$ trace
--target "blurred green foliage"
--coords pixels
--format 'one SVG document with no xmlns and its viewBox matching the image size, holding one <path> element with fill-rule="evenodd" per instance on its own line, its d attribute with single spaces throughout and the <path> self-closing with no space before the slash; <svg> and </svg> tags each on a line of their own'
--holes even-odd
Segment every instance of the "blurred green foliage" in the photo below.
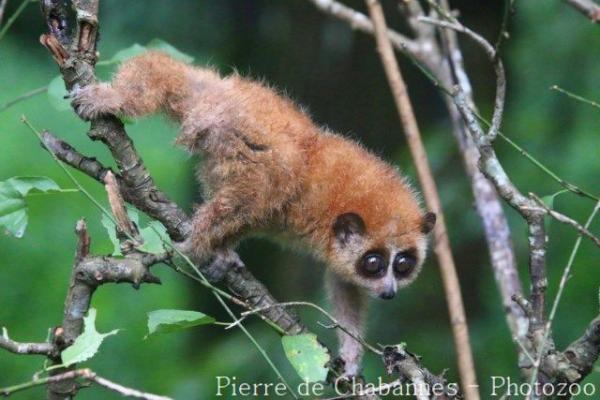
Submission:
<svg viewBox="0 0 600 400">
<path fill-rule="evenodd" d="M 133 1 L 103 0 L 101 7 L 101 54 L 103 61 L 133 44 L 160 38 L 195 58 L 196 64 L 211 64 L 226 73 L 235 68 L 244 74 L 260 77 L 308 107 L 317 122 L 355 138 L 415 177 L 385 78 L 370 37 L 352 31 L 345 25 L 320 14 L 305 0 L 290 0 L 273 2 L 237 0 L 173 1 L 161 0 Z M 591 99 L 600 99 L 597 82 L 600 70 L 595 49 L 600 48 L 599 28 L 557 0 L 540 6 L 535 2 L 519 2 L 509 25 L 511 35 L 503 50 L 508 72 L 508 98 L 503 131 L 565 178 L 598 194 L 598 111 L 548 89 L 555 84 Z M 241 332 L 212 325 L 146 339 L 146 312 L 158 309 L 194 309 L 226 321 L 225 314 L 206 290 L 165 268 L 157 267 L 163 286 L 144 286 L 138 292 L 125 285 L 104 286 L 94 295 L 93 306 L 98 310 L 97 325 L 100 332 L 121 329 L 118 335 L 105 342 L 99 354 L 87 364 L 101 375 L 123 384 L 181 399 L 214 398 L 217 375 L 237 376 L 238 381 L 277 381 L 272 371 Z M 490 375 L 517 376 L 515 351 L 505 323 L 479 221 L 439 93 L 404 59 L 403 66 L 441 193 L 468 314 L 482 393 L 489 393 Z M 95 254 L 110 253 L 113 249 L 98 212 L 80 193 L 57 193 L 29 198 L 30 222 L 23 239 L 0 235 L 0 322 L 17 341 L 39 341 L 60 321 L 74 250 L 74 224 L 79 217 L 87 218 Z M 449 367 L 448 379 L 457 380 L 452 338 L 441 284 L 434 257 L 430 257 L 421 278 L 392 302 L 374 302 L 368 324 L 371 343 L 406 343 L 435 372 Z M 86 127 L 71 111 L 58 112 L 42 94 L 0 112 L 0 180 L 27 175 L 52 177 L 63 189 L 73 186 L 18 118 L 23 114 L 37 127 L 51 130 L 82 151 L 110 165 L 110 157 L 102 145 L 88 141 Z M 36 5 L 29 6 L 0 42 L 0 105 L 26 92 L 48 84 L 57 74 L 57 67 L 36 39 L 46 29 Z M 188 211 L 199 198 L 193 176 L 195 160 L 171 144 L 178 128 L 158 115 L 138 121 L 127 128 L 159 186 Z M 241 253 L 246 263 L 280 300 L 304 300 L 327 303 L 322 287 L 322 267 L 306 256 L 290 253 L 264 241 L 252 240 L 241 245 Z M 559 347 L 578 337 L 598 310 L 598 250 L 584 241 L 557 315 L 554 329 Z M 548 196 L 561 188 L 499 139 L 495 146 L 506 169 L 523 191 Z M 491 38 L 496 38 L 503 3 L 460 0 L 452 4 L 461 11 L 465 24 Z M 557 283 L 575 239 L 573 230 L 553 222 L 549 229 L 549 299 L 553 299 Z M 485 58 L 471 43 L 464 43 L 465 56 L 481 109 L 489 114 L 494 87 L 492 71 Z M 27 380 L 42 367 L 42 359 L 0 353 L 0 387 Z M 259 321 L 250 320 L 246 323 L 291 382 L 298 382 L 276 334 Z M 582 221 L 594 206 L 590 201 L 567 193 L 556 198 L 553 206 Z M 527 277 L 525 226 L 508 208 L 521 275 Z M 318 315 L 302 309 L 300 314 L 326 344 L 334 347 L 334 333 L 318 327 Z M 379 359 L 367 355 L 364 372 L 371 380 L 383 373 Z M 105 199 L 102 187 L 76 171 L 77 178 L 99 199 Z M 93 387 L 80 395 L 87 399 L 105 399 L 115 395 Z M 403 29 L 395 7 L 387 7 L 388 19 L 394 28 Z M 16 399 L 42 398 L 43 388 L 17 394 Z M 107 80 L 112 67 L 99 67 L 100 75 Z M 18 7 L 20 1 L 9 1 L 8 16 Z M 587 380 L 600 385 L 600 376 L 594 371 Z M 355 0 L 348 3 L 364 11 L 362 2 Z"/>
</svg>

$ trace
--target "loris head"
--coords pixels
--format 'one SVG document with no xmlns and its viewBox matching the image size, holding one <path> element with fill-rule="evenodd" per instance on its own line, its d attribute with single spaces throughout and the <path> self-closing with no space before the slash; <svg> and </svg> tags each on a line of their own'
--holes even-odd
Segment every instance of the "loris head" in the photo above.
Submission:
<svg viewBox="0 0 600 400">
<path fill-rule="evenodd" d="M 415 280 L 421 269 L 426 253 L 428 233 L 432 230 L 436 220 L 435 213 L 422 213 L 415 204 L 404 204 L 405 208 L 400 210 L 401 215 L 389 217 L 388 221 L 383 224 L 371 215 L 361 215 L 359 211 L 345 212 L 336 217 L 331 227 L 332 241 L 328 257 L 329 266 L 342 278 L 363 288 L 373 297 L 392 299 L 398 290 Z"/>
</svg>

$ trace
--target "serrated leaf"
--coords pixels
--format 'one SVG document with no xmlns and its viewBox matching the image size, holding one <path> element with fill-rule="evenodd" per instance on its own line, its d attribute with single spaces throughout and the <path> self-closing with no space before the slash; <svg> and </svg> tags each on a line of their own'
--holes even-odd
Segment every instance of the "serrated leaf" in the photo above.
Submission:
<svg viewBox="0 0 600 400">
<path fill-rule="evenodd" d="M 170 243 L 171 242 L 165 227 L 159 221 L 150 221 L 147 227 L 140 229 L 140 234 L 144 242 L 139 248 L 139 250 L 149 253 L 159 254 L 165 252 L 164 242 Z M 113 256 L 121 256 L 120 242 L 117 237 L 115 224 L 113 222 L 109 217 L 102 213 L 101 222 L 107 231 L 110 240 L 113 245 Z M 127 212 L 130 219 L 136 226 L 140 227 L 138 210 L 128 207 Z"/>
<path fill-rule="evenodd" d="M 161 51 L 169 55 L 175 59 L 179 60 L 186 63 L 193 63 L 194 57 L 182 52 L 170 44 L 161 39 L 156 38 L 148 42 L 146 46 L 148 49 L 157 50 Z"/>
<path fill-rule="evenodd" d="M 170 333 L 186 329 L 191 327 L 215 323 L 215 319 L 200 312 L 185 310 L 174 310 L 164 309 L 162 310 L 156 310 L 148 313 L 148 335 L 159 333 Z"/>
<path fill-rule="evenodd" d="M 50 103 L 56 110 L 60 111 L 64 111 L 71 110 L 70 100 L 65 96 L 69 96 L 64 84 L 63 78 L 59 75 L 50 81 L 47 92 L 48 99 Z"/>
<path fill-rule="evenodd" d="M 44 177 L 14 177 L 0 183 L 0 226 L 4 228 L 7 233 L 18 238 L 22 237 L 27 226 L 28 220 L 28 209 L 25 197 L 32 191 L 46 192 L 59 191 L 60 187 L 51 179 Z"/>
<path fill-rule="evenodd" d="M 88 314 L 84 319 L 84 330 L 82 334 L 78 336 L 72 345 L 61 352 L 62 363 L 67 366 L 85 361 L 93 357 L 98 351 L 105 338 L 109 336 L 114 335 L 118 332 L 118 329 L 105 333 L 98 333 L 95 326 L 96 312 L 95 308 L 90 308 Z"/>
<path fill-rule="evenodd" d="M 321 382 L 326 380 L 328 371 L 326 365 L 330 360 L 330 356 L 328 350 L 318 342 L 316 334 L 302 334 L 301 335 L 287 336 L 282 336 L 282 343 L 286 356 L 302 380 L 309 382 Z"/>
</svg>

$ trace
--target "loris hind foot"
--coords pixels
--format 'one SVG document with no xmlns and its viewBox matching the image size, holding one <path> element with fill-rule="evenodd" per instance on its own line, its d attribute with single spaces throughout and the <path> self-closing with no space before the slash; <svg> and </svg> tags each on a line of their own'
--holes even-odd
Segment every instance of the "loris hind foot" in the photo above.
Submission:
<svg viewBox="0 0 600 400">
<path fill-rule="evenodd" d="M 111 85 L 107 83 L 96 83 L 81 87 L 74 87 L 70 93 L 71 103 L 76 113 L 84 120 L 91 120 L 103 115 L 119 114 L 121 110 L 122 101 L 121 97 L 117 91 L 113 89 Z"/>
</svg>

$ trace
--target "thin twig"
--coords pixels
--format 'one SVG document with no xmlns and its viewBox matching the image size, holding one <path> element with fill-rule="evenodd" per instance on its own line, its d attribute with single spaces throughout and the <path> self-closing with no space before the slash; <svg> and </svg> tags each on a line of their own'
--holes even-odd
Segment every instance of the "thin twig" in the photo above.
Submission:
<svg viewBox="0 0 600 400">
<path fill-rule="evenodd" d="M 387 28 L 381 4 L 376 0 L 366 0 L 374 27 L 377 46 L 402 124 L 417 171 L 418 176 L 428 208 L 437 214 L 438 219 L 434 228 L 435 245 L 434 249 L 439 261 L 454 338 L 462 385 L 467 400 L 474 400 L 479 399 L 473 359 L 460 285 L 450 247 L 441 203 L 433 177 L 406 87 L 396 60 L 394 52 L 387 33 Z"/>
<path fill-rule="evenodd" d="M 39 94 L 45 93 L 48 89 L 48 85 L 34 89 L 19 96 L 5 103 L 0 106 L 0 113 L 6 110 L 16 104 L 20 102 L 35 96 Z"/>
<path fill-rule="evenodd" d="M 2 40 L 5 35 L 13 24 L 29 3 L 36 1 L 37 0 L 23 0 L 23 1 L 17 9 L 11 16 L 7 21 L 5 25 L 0 30 L 0 40 Z"/>
<path fill-rule="evenodd" d="M 599 197 L 560 177 L 546 165 L 538 160 L 513 140 L 500 131 L 497 133 L 502 139 L 534 165 L 565 189 L 573 193 L 596 201 L 600 201 L 600 197 Z M 489 122 L 476 113 L 475 117 L 485 125 L 489 127 Z"/>
<path fill-rule="evenodd" d="M 521 350 L 526 356 L 528 358 L 532 365 L 536 362 L 534 358 L 519 338 L 515 337 L 514 336 L 513 340 L 519 347 Z"/>
<path fill-rule="evenodd" d="M 554 90 L 564 94 L 571 98 L 594 107 L 600 109 L 600 103 L 598 103 L 592 100 L 583 97 L 564 89 L 556 85 L 554 85 L 549 88 L 552 90 Z"/>
<path fill-rule="evenodd" d="M 0 395 L 7 397 L 15 393 L 38 386 L 80 378 L 106 388 L 123 396 L 148 400 L 173 400 L 169 397 L 156 395 L 123 386 L 101 377 L 89 369 L 79 369 L 56 375 L 36 379 L 20 384 L 4 388 L 0 388 Z"/>
<path fill-rule="evenodd" d="M 246 311 L 241 313 L 241 318 L 235 321 L 225 329 L 229 329 L 239 324 L 247 317 L 274 307 L 289 307 L 304 306 L 313 308 L 319 311 L 329 319 L 334 325 L 327 328 L 338 328 L 359 343 L 372 352 L 378 355 L 382 355 L 382 352 L 378 349 L 366 342 L 364 338 L 351 332 L 348 328 L 344 326 L 331 314 L 321 307 L 313 303 L 300 301 L 293 302 L 288 302 L 273 304 L 267 306 Z"/>
<path fill-rule="evenodd" d="M 503 44 L 504 40 L 509 38 L 509 34 L 507 28 L 510 15 L 513 11 L 513 6 L 514 0 L 504 0 L 504 8 L 502 20 L 501 25 L 494 47 L 495 53 L 498 54 L 500 50 L 501 45 Z"/>
</svg>

